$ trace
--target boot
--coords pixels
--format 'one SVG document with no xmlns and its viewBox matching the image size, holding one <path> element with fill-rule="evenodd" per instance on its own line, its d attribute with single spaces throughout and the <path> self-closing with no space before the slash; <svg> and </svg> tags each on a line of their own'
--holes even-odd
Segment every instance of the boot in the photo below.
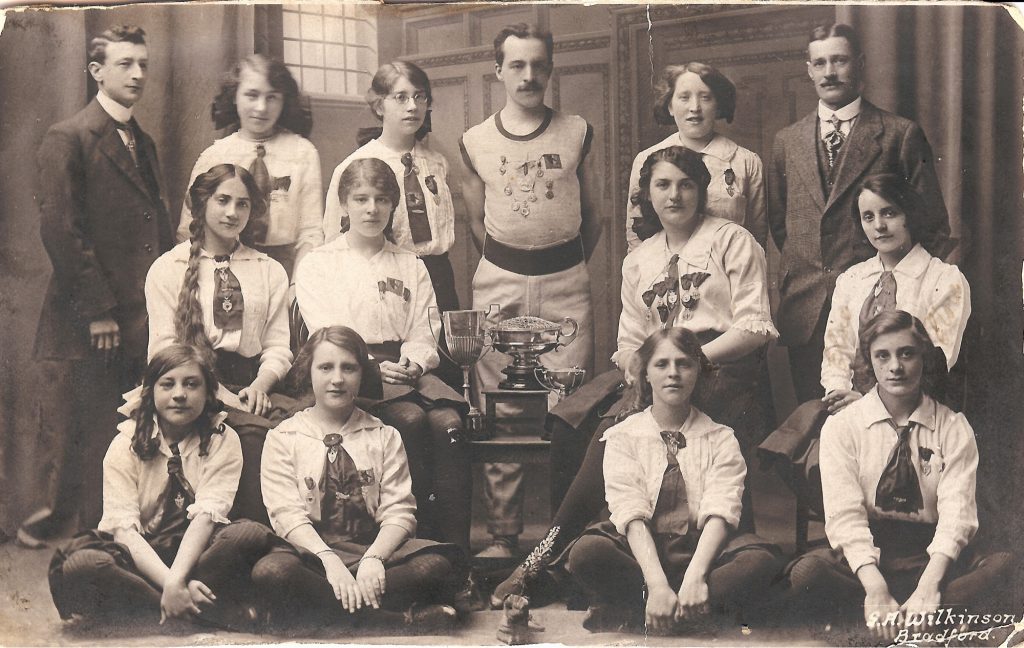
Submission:
<svg viewBox="0 0 1024 648">
<path fill-rule="evenodd" d="M 516 567 L 512 574 L 496 587 L 490 599 L 491 609 L 501 609 L 506 598 L 510 595 L 526 596 L 528 586 L 550 563 L 557 553 L 563 548 L 561 543 L 555 544 L 559 540 L 560 526 L 552 526 L 546 536 L 530 553 L 523 563 Z"/>
</svg>

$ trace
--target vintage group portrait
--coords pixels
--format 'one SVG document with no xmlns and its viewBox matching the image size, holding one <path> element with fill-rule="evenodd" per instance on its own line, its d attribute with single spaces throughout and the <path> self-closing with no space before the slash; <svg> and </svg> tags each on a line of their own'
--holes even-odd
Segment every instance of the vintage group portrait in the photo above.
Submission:
<svg viewBox="0 0 1024 648">
<path fill-rule="evenodd" d="M 1020 549 L 1024 415 L 1024 39 L 1020 10 L 995 3 L 356 3 L 150 3 L 70 8 L 4 4 L 0 29 L 0 597 L 0 645 L 148 645 L 301 643 L 483 645 L 1024 645 L 1024 557 Z"/>
</svg>

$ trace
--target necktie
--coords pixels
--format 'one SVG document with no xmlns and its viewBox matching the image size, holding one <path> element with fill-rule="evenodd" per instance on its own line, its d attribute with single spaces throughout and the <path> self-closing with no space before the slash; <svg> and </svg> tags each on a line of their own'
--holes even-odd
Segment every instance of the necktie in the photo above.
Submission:
<svg viewBox="0 0 1024 648">
<path fill-rule="evenodd" d="M 686 437 L 679 431 L 662 431 L 661 436 L 666 445 L 667 464 L 652 519 L 653 531 L 657 533 L 687 535 L 689 521 L 687 492 L 676 454 L 681 449 L 686 447 Z"/>
<path fill-rule="evenodd" d="M 268 207 L 259 218 L 253 217 L 248 224 L 248 229 L 253 242 L 259 246 L 265 243 L 269 225 L 269 200 L 272 187 L 272 179 L 264 160 L 266 153 L 264 144 L 256 143 L 256 157 L 250 166 L 249 170 Z"/>
<path fill-rule="evenodd" d="M 125 145 L 129 152 L 136 167 L 139 167 L 139 160 L 135 136 L 130 124 L 121 122 L 115 122 L 116 128 L 124 133 L 125 133 Z"/>
<path fill-rule="evenodd" d="M 833 130 L 825 134 L 823 138 L 826 148 L 830 175 L 835 169 L 838 154 L 845 141 L 846 136 L 842 132 L 840 128 L 842 121 L 834 113 L 829 122 L 832 126 Z"/>
<path fill-rule="evenodd" d="M 321 503 L 321 519 L 319 531 L 327 544 L 342 542 L 369 543 L 377 531 L 376 523 L 366 509 L 361 487 L 373 482 L 372 471 L 359 471 L 350 455 L 342 444 L 342 435 L 335 433 L 325 435 L 323 442 L 326 447 L 326 459 L 324 473 L 320 486 L 322 492 Z"/>
<path fill-rule="evenodd" d="M 147 535 L 153 537 L 160 536 L 169 537 L 180 536 L 188 526 L 187 507 L 195 502 L 195 493 L 183 472 L 182 458 L 177 443 L 173 443 L 169 445 L 173 455 L 167 459 L 167 469 L 169 478 L 160 499 L 160 507 L 156 515 L 150 521 L 145 530 Z"/>
<path fill-rule="evenodd" d="M 879 510 L 910 513 L 918 511 L 923 508 L 923 500 L 917 474 L 912 462 L 910 443 L 910 425 L 898 427 L 892 423 L 898 434 L 898 440 L 880 477 L 876 490 L 875 505 Z"/>
<path fill-rule="evenodd" d="M 420 243 L 432 240 L 432 234 L 427 216 L 424 197 L 418 179 L 417 169 L 414 165 L 411 152 L 407 152 L 401 156 L 401 162 L 405 168 L 404 179 L 404 192 L 408 219 L 411 236 L 414 243 Z"/>
<path fill-rule="evenodd" d="M 893 272 L 889 271 L 884 271 L 862 306 L 859 318 L 859 326 L 862 331 L 870 321 L 881 312 L 896 310 L 896 295 L 897 287 Z"/>
<path fill-rule="evenodd" d="M 213 299 L 213 317 L 215 326 L 224 331 L 232 331 L 241 330 L 244 313 L 244 300 L 240 283 L 229 267 L 230 255 L 218 255 L 214 257 L 215 267 L 214 273 L 216 282 Z"/>
</svg>

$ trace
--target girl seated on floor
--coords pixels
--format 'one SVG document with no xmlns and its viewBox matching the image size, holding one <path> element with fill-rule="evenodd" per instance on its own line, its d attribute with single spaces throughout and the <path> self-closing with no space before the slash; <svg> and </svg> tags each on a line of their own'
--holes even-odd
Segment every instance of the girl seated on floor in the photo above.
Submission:
<svg viewBox="0 0 1024 648">
<path fill-rule="evenodd" d="M 205 356 L 192 346 L 173 344 L 155 353 L 145 373 L 139 398 L 126 404 L 121 411 L 130 418 L 118 426 L 119 434 L 111 443 L 103 462 L 103 515 L 97 529 L 82 532 L 54 556 L 48 572 L 52 597 L 62 619 L 78 615 L 122 623 L 124 615 L 136 611 L 152 620 L 185 617 L 229 627 L 251 618 L 245 598 L 251 591 L 250 571 L 275 540 L 269 529 L 248 519 L 231 523 L 226 517 L 236 494 L 242 467 L 241 445 L 235 432 L 223 423 L 225 415 L 216 396 L 218 383 Z"/>
<path fill-rule="evenodd" d="M 968 546 L 978 527 L 975 493 L 978 453 L 974 432 L 962 414 L 955 413 L 929 396 L 929 363 L 935 361 L 934 346 L 923 323 L 905 311 L 884 311 L 869 322 L 860 335 L 860 359 L 872 367 L 876 386 L 826 421 L 821 434 L 820 459 L 826 534 L 832 547 L 817 548 L 797 559 L 789 568 L 790 583 L 804 611 L 813 605 L 837 606 L 852 617 L 863 600 L 864 621 L 881 638 L 892 641 L 903 627 L 915 632 L 942 623 L 939 607 L 957 608 L 999 601 L 996 584 L 1010 581 L 1014 555 L 1004 552 L 983 555 Z"/>
<path fill-rule="evenodd" d="M 694 393 L 710 366 L 696 335 L 682 327 L 657 330 L 638 349 L 633 363 L 638 391 L 634 414 L 605 432 L 604 479 L 610 519 L 592 524 L 570 548 L 567 568 L 589 594 L 591 604 L 583 624 L 588 630 L 599 631 L 646 624 L 648 631 L 669 632 L 678 629 L 680 623 L 697 620 L 712 610 L 741 612 L 746 602 L 762 593 L 778 570 L 776 547 L 752 533 L 736 533 L 740 517 L 746 465 L 732 429 L 716 423 L 692 404 Z"/>
<path fill-rule="evenodd" d="M 315 404 L 286 420 L 268 434 L 262 458 L 262 491 L 273 529 L 290 543 L 262 559 L 252 572 L 257 589 L 265 598 L 272 625 L 333 622 L 357 613 L 360 618 L 424 629 L 450 626 L 456 619 L 456 609 L 449 605 L 468 574 L 464 554 L 457 546 L 416 538 L 415 501 L 412 494 L 409 467 L 399 432 L 356 406 L 355 399 L 376 370 L 362 338 L 350 328 L 332 325 L 314 333 L 298 355 L 292 376 L 313 393 Z"/>
</svg>

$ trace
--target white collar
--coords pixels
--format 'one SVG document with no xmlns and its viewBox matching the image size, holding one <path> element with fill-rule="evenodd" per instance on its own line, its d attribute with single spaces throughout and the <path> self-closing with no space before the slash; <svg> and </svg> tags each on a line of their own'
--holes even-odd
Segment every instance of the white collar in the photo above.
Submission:
<svg viewBox="0 0 1024 648">
<path fill-rule="evenodd" d="M 133 107 L 125 107 L 105 94 L 101 88 L 96 96 L 98 102 L 107 114 L 116 121 L 127 124 L 131 120 L 133 112 Z"/>
<path fill-rule="evenodd" d="M 865 412 L 865 422 L 869 425 L 893 419 L 891 413 L 887 410 L 878 393 L 878 386 L 876 385 L 856 403 Z M 931 430 L 935 430 L 937 411 L 937 403 L 926 394 L 922 394 L 922 400 L 909 417 L 909 422 L 915 423 Z"/>
<path fill-rule="evenodd" d="M 702 155 L 714 157 L 726 163 L 731 163 L 739 147 L 737 144 L 727 137 L 716 133 L 711 140 L 699 153 Z M 681 137 L 679 140 L 681 146 Z"/>
<path fill-rule="evenodd" d="M 299 412 L 282 422 L 279 427 L 280 431 L 293 432 L 321 442 L 328 433 L 336 432 L 342 435 L 343 439 L 348 439 L 351 435 L 364 430 L 380 428 L 384 425 L 379 419 L 356 406 L 346 423 L 339 429 L 327 429 L 318 422 L 313 416 L 313 406 Z"/>
<path fill-rule="evenodd" d="M 831 109 L 820 100 L 818 106 L 818 117 L 821 122 L 829 122 L 834 114 L 842 121 L 845 122 L 850 121 L 858 117 L 861 110 L 862 101 L 862 97 L 858 96 L 855 100 L 837 110 Z"/>
<path fill-rule="evenodd" d="M 915 278 L 921 276 L 927 268 L 933 257 L 919 244 L 915 244 L 913 248 L 896 265 L 893 269 L 894 274 L 898 273 L 904 275 Z M 878 254 L 868 261 L 869 276 L 874 275 L 880 275 L 884 270 L 880 257 Z"/>
</svg>

